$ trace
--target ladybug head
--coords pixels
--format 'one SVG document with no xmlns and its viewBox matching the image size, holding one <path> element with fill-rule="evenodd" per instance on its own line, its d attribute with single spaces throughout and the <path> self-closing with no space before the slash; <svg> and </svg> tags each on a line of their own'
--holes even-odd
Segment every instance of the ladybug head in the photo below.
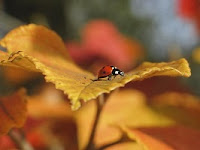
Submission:
<svg viewBox="0 0 200 150">
<path fill-rule="evenodd" d="M 122 71 L 121 70 L 119 74 L 122 76 L 124 76 L 124 72 Z"/>
<path fill-rule="evenodd" d="M 124 76 L 124 72 L 120 70 L 116 67 L 114 67 L 112 71 L 112 74 L 115 75 L 119 75 Z"/>
</svg>

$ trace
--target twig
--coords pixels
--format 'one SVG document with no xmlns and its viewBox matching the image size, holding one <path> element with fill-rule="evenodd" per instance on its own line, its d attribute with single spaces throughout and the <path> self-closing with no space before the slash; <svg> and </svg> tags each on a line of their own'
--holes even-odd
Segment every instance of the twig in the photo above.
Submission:
<svg viewBox="0 0 200 150">
<path fill-rule="evenodd" d="M 104 97 L 103 93 L 102 95 L 100 95 L 98 100 L 96 101 L 97 109 L 97 110 L 95 118 L 93 127 L 91 133 L 89 140 L 89 142 L 85 149 L 86 150 L 95 150 L 95 148 L 94 139 L 97 127 L 97 125 L 99 121 L 101 111 L 105 103 Z"/>
<path fill-rule="evenodd" d="M 23 136 L 20 132 L 16 132 L 12 130 L 8 133 L 9 136 L 16 145 L 20 150 L 34 150 L 34 149 L 26 139 L 24 136 L 24 134 Z"/>
</svg>

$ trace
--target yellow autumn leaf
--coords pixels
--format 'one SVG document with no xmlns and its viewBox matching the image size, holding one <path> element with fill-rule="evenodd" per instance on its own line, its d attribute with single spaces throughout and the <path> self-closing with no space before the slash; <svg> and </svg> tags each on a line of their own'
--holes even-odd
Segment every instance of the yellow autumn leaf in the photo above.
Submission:
<svg viewBox="0 0 200 150">
<path fill-rule="evenodd" d="M 21 83 L 23 81 L 30 79 L 39 75 L 41 73 L 36 72 L 32 72 L 30 68 L 30 70 L 26 70 L 21 67 L 18 67 L 20 66 L 13 64 L 11 58 L 12 58 L 12 54 L 11 56 L 7 53 L 0 50 L 0 60 L 2 60 L 1 65 L 5 65 L 3 64 L 7 65 L 1 68 L 3 73 L 4 73 L 4 75 L 6 79 L 7 80 L 11 83 L 16 83 L 14 84 Z M 10 62 L 8 61 L 4 63 L 4 60 L 10 60 Z"/>
<path fill-rule="evenodd" d="M 64 44 L 59 36 L 54 32 L 42 26 L 31 24 L 30 25 L 22 26 L 13 30 L 9 33 L 0 41 L 0 45 L 7 48 L 8 54 L 0 53 L 0 62 L 1 65 L 16 66 L 33 71 L 40 72 L 45 75 L 46 82 L 51 82 L 55 84 L 56 88 L 62 90 L 68 96 L 71 101 L 73 111 L 74 110 L 78 109 L 81 105 L 80 99 L 86 102 L 90 100 L 95 98 L 103 93 L 108 93 L 116 88 L 124 86 L 127 82 L 141 80 L 155 76 L 180 76 L 189 77 L 191 73 L 188 63 L 185 59 L 174 61 L 167 63 L 163 62 L 161 63 L 144 63 L 139 67 L 137 69 L 125 74 L 125 77 L 117 77 L 111 81 L 104 80 L 102 81 L 93 81 L 95 78 L 95 76 L 88 72 L 83 70 L 71 61 L 65 49 Z"/>
</svg>

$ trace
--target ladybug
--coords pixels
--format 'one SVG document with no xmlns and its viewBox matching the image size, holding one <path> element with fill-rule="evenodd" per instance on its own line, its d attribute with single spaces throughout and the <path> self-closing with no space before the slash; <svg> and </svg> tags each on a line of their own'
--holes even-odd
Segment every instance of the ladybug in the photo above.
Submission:
<svg viewBox="0 0 200 150">
<path fill-rule="evenodd" d="M 124 72 L 120 70 L 116 67 L 107 65 L 108 66 L 105 66 L 99 70 L 98 75 L 98 79 L 97 79 L 98 81 L 101 77 L 102 78 L 108 77 L 108 80 L 111 80 L 112 76 L 114 76 L 114 78 L 118 75 L 124 76 Z"/>
</svg>

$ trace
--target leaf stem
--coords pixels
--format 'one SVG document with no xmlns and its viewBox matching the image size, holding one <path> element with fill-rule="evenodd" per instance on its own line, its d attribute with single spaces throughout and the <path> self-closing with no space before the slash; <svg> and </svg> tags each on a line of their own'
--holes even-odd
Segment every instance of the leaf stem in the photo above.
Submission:
<svg viewBox="0 0 200 150">
<path fill-rule="evenodd" d="M 102 94 L 98 97 L 100 98 L 96 101 L 97 109 L 97 110 L 93 126 L 89 140 L 89 142 L 85 149 L 86 150 L 95 150 L 95 148 L 94 139 L 97 128 L 97 127 L 99 120 L 102 109 L 105 103 L 104 95 Z"/>
<path fill-rule="evenodd" d="M 9 136 L 12 140 L 17 146 L 20 150 L 34 150 L 34 149 L 26 139 L 22 132 L 16 132 L 12 130 L 8 133 Z"/>
</svg>

